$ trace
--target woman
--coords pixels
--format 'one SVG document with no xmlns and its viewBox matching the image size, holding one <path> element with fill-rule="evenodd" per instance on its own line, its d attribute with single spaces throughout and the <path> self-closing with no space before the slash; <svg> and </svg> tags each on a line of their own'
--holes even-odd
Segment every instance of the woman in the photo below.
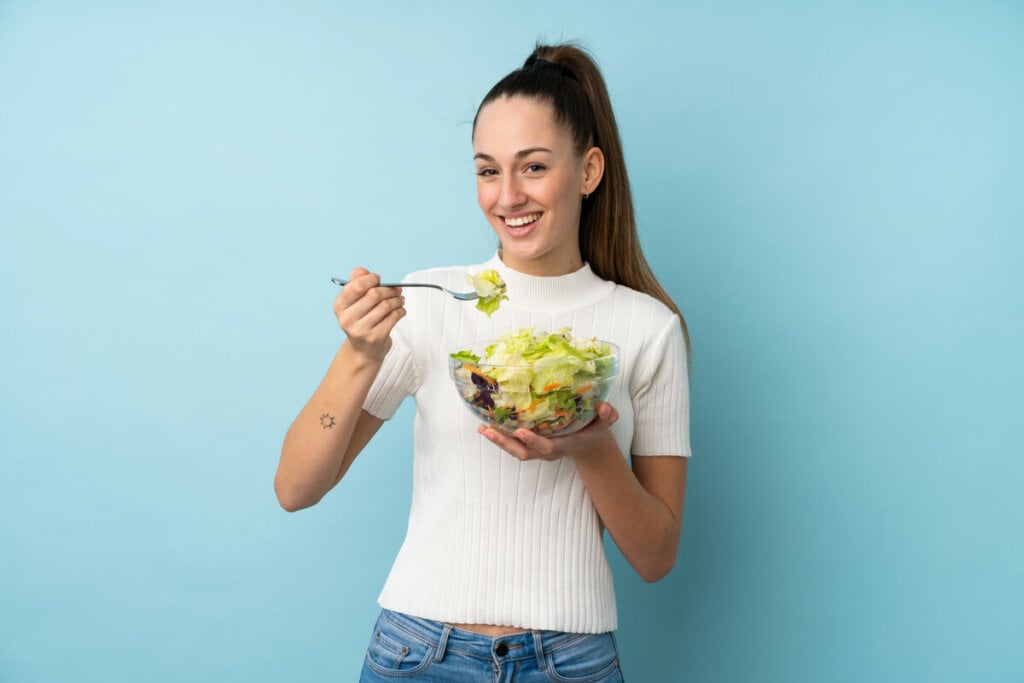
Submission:
<svg viewBox="0 0 1024 683">
<path fill-rule="evenodd" d="M 647 582 L 662 579 L 674 565 L 681 527 L 689 446 L 687 340 L 683 318 L 650 272 L 640 250 L 621 144 L 604 82 L 591 57 L 572 45 L 538 46 L 522 67 L 499 81 L 483 100 L 473 124 L 473 143 L 479 205 L 500 241 L 499 253 L 483 265 L 426 270 L 408 278 L 465 290 L 467 273 L 496 268 L 506 283 L 510 299 L 489 319 L 467 304 L 430 292 L 381 287 L 378 275 L 357 267 L 335 301 L 334 310 L 346 337 L 319 388 L 288 430 L 275 483 L 280 504 L 290 511 L 313 505 L 342 478 L 356 456 L 408 394 L 416 399 L 413 499 L 407 535 L 378 602 L 383 608 L 368 649 L 361 680 L 473 681 L 622 680 L 613 633 L 616 626 L 615 597 L 601 536 L 606 528 L 631 565 Z M 553 331 L 568 326 L 576 337 L 607 339 L 620 347 L 620 375 L 593 423 L 575 434 L 547 439 L 523 429 L 510 435 L 478 424 L 463 406 L 446 372 L 449 352 L 524 326 Z"/>
</svg>

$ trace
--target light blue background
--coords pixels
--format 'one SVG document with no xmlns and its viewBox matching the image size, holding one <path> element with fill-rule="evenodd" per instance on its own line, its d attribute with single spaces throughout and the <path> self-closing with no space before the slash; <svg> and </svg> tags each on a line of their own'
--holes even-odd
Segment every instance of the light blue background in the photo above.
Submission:
<svg viewBox="0 0 1024 683">
<path fill-rule="evenodd" d="M 342 484 L 315 508 L 291 516 L 277 507 L 271 485 L 283 432 L 318 382 L 342 336 L 331 314 L 332 277 L 362 263 L 394 278 L 416 268 L 485 260 L 495 244 L 476 206 L 468 123 L 489 85 L 521 62 L 536 39 L 580 38 L 598 55 L 618 110 L 647 257 L 688 318 L 693 340 L 693 458 L 679 565 L 669 579 L 648 586 L 614 552 L 624 667 L 630 681 L 1024 681 L 1024 463 L 1021 459 L 1024 212 L 1024 5 L 1010 1 L 915 2 L 445 3 L 89 3 L 4 0 L 0 13 L 0 681 L 23 683 L 66 681 L 348 681 L 356 678 L 382 583 L 405 530 L 410 482 L 410 405 L 380 433 Z"/>
</svg>

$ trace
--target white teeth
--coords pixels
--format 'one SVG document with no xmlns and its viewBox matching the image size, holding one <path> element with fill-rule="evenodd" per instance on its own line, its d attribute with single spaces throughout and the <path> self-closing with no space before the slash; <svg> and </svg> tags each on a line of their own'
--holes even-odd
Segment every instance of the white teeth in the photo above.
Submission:
<svg viewBox="0 0 1024 683">
<path fill-rule="evenodd" d="M 541 217 L 539 213 L 517 218 L 505 218 L 506 225 L 513 227 L 519 227 L 535 221 Z"/>
</svg>

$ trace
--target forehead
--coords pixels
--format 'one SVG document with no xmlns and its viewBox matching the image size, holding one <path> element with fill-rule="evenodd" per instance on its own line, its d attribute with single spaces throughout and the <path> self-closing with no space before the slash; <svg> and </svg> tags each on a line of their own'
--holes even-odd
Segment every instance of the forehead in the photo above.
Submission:
<svg viewBox="0 0 1024 683">
<path fill-rule="evenodd" d="M 519 96 L 503 96 L 485 105 L 478 114 L 473 139 L 474 151 L 497 155 L 506 152 L 514 153 L 519 150 L 538 146 L 560 151 L 573 143 L 568 132 L 556 123 L 552 105 L 544 100 Z"/>
</svg>

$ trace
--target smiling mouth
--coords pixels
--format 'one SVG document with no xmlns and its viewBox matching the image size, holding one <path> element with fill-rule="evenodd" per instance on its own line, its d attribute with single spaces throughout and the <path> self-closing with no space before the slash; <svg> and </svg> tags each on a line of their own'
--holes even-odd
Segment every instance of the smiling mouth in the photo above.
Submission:
<svg viewBox="0 0 1024 683">
<path fill-rule="evenodd" d="M 518 217 L 503 217 L 505 224 L 509 227 L 517 228 L 525 226 L 537 221 L 542 215 L 540 212 Z"/>
</svg>

